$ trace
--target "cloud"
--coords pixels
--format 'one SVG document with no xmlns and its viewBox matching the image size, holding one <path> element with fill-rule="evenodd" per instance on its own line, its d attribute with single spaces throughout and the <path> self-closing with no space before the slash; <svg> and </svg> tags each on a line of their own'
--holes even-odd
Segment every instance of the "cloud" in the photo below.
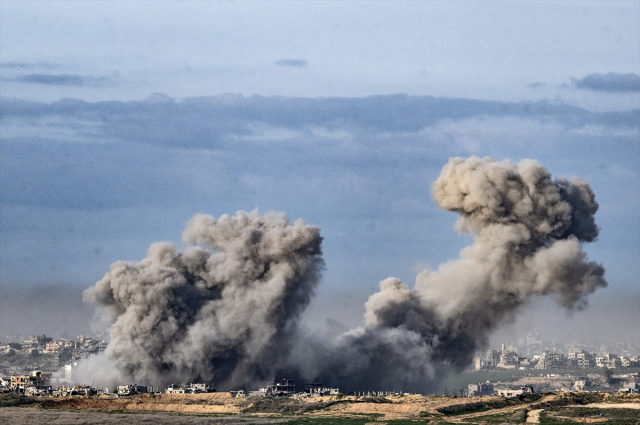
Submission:
<svg viewBox="0 0 640 425">
<path fill-rule="evenodd" d="M 113 80 L 107 77 L 96 77 L 84 76 L 73 74 L 27 74 L 24 75 L 8 79 L 10 81 L 14 81 L 32 84 L 67 86 L 89 86 L 98 87 L 113 85 Z"/>
<path fill-rule="evenodd" d="M 178 102 L 157 94 L 144 101 L 121 102 L 115 101 L 93 103 L 72 99 L 64 99 L 50 104 L 3 98 L 0 102 L 0 120 L 11 118 L 22 119 L 32 123 L 34 119 L 64 118 L 61 127 L 80 120 L 95 127 L 97 138 L 127 140 L 141 143 L 193 148 L 219 148 L 225 144 L 253 138 L 264 129 L 277 129 L 281 132 L 302 135 L 308 138 L 324 129 L 334 133 L 366 136 L 400 134 L 415 134 L 444 122 L 465 120 L 475 118 L 512 118 L 555 123 L 570 128 L 581 128 L 588 125 L 637 128 L 640 117 L 640 110 L 605 112 L 595 112 L 574 106 L 543 101 L 514 103 L 460 98 L 455 99 L 427 96 L 385 95 L 356 98 L 299 98 L 226 95 L 188 98 Z M 75 77 L 69 83 L 84 81 Z"/>
<path fill-rule="evenodd" d="M 633 73 L 616 73 L 610 72 L 606 74 L 595 73 L 590 74 L 579 80 L 575 79 L 573 81 L 577 88 L 595 91 L 618 92 L 640 92 L 640 76 Z"/>
<path fill-rule="evenodd" d="M 535 157 L 556 174 L 578 174 L 593 182 L 602 206 L 602 246 L 607 247 L 605 262 L 613 274 L 626 275 L 628 283 L 637 281 L 637 248 L 639 193 L 636 180 L 608 172 L 614 166 L 639 174 L 637 136 L 639 111 L 600 113 L 560 103 L 531 102 L 516 103 L 401 95 L 354 98 L 298 98 L 229 95 L 171 100 L 158 94 L 147 100 L 91 102 L 69 99 L 48 103 L 0 98 L 0 126 L 3 136 L 0 160 L 0 279 L 4 285 L 66 279 L 85 284 L 99 279 L 115 259 L 139 260 L 152 239 L 179 240 L 175 233 L 194 212 L 201 211 L 218 215 L 243 209 L 283 210 L 322 227 L 327 237 L 327 283 L 333 287 L 350 284 L 363 286 L 392 274 L 404 281 L 412 281 L 411 266 L 423 258 L 436 265 L 456 256 L 465 242 L 448 234 L 455 220 L 435 207 L 428 186 L 451 156 L 467 156 L 470 152 L 501 158 Z M 603 129 L 595 134 L 577 131 L 595 126 Z M 415 230 L 429 227 L 429 238 Z M 275 130 L 292 136 L 274 137 Z M 100 246 L 100 256 L 92 251 Z"/>
<path fill-rule="evenodd" d="M 547 86 L 545 83 L 539 82 L 533 82 L 535 83 L 528 84 L 527 87 L 533 89 L 545 88 Z"/>
<path fill-rule="evenodd" d="M 307 61 L 302 59 L 280 59 L 275 62 L 274 61 L 275 65 L 283 67 L 303 67 L 307 66 Z"/>
<path fill-rule="evenodd" d="M 38 68 L 45 69 L 53 69 L 59 66 L 58 64 L 45 62 L 0 62 L 0 68 L 18 69 L 34 69 Z"/>
</svg>

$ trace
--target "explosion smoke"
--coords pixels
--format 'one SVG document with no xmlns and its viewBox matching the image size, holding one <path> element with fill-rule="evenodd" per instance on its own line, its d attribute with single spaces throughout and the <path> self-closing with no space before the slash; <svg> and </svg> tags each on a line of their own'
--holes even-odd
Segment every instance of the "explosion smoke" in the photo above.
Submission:
<svg viewBox="0 0 640 425">
<path fill-rule="evenodd" d="M 337 350 L 348 355 L 330 355 L 329 368 L 316 372 L 329 380 L 346 386 L 424 390 L 449 369 L 460 370 L 469 365 L 475 352 L 486 346 L 490 332 L 511 318 L 520 306 L 534 295 L 552 295 L 562 307 L 586 306 L 585 296 L 606 285 L 603 266 L 587 260 L 580 243 L 594 241 L 598 233 L 593 216 L 598 208 L 594 195 L 587 183 L 579 179 L 554 181 L 547 170 L 534 160 L 524 160 L 516 164 L 472 157 L 468 159 L 453 158 L 443 169 L 433 188 L 434 199 L 443 209 L 459 212 L 458 231 L 473 233 L 474 243 L 461 251 L 461 259 L 441 265 L 438 271 L 424 270 L 417 276 L 414 290 L 396 278 L 388 278 L 380 283 L 380 292 L 372 295 L 366 303 L 366 327 L 344 334 Z"/>
<path fill-rule="evenodd" d="M 86 291 L 86 299 L 106 308 L 113 325 L 107 355 L 123 374 L 139 381 L 146 379 L 181 382 L 192 379 L 215 380 L 225 386 L 237 386 L 274 379 L 275 370 L 285 368 L 308 379 L 319 379 L 345 390 L 368 388 L 427 390 L 448 370 L 460 370 L 469 364 L 476 350 L 485 348 L 490 332 L 511 318 L 533 296 L 550 295 L 566 308 L 586 306 L 585 296 L 606 285 L 603 266 L 587 260 L 580 243 L 594 241 L 599 233 L 593 217 L 599 206 L 589 185 L 580 179 L 552 180 L 549 172 L 536 161 L 524 160 L 517 164 L 473 157 L 451 159 L 433 186 L 434 199 L 442 208 L 460 213 L 457 230 L 473 234 L 474 243 L 462 250 L 460 259 L 420 273 L 413 290 L 396 278 L 385 279 L 366 303 L 365 327 L 348 331 L 330 348 L 324 342 L 295 338 L 297 318 L 309 302 L 322 267 L 319 229 L 299 221 L 290 225 L 285 216 L 238 213 L 236 217 L 195 216 L 183 234 L 185 241 L 208 245 L 215 253 L 196 246 L 178 255 L 170 244 L 152 244 L 148 258 L 137 264 L 118 262 L 96 286 Z"/>
<path fill-rule="evenodd" d="M 201 244 L 217 251 L 213 253 L 197 245 L 178 254 L 170 243 L 156 243 L 150 247 L 147 258 L 139 263 L 116 262 L 100 282 L 85 292 L 85 299 L 102 307 L 113 325 L 106 355 L 122 374 L 135 382 L 178 383 L 196 380 L 239 386 L 271 379 L 278 360 L 288 351 L 297 319 L 309 302 L 324 263 L 321 257 L 321 238 L 319 228 L 297 221 L 291 224 L 283 214 L 238 213 L 235 218 L 223 215 L 217 221 L 211 216 L 197 215 L 189 222 L 183 236 L 185 242 Z"/>
</svg>

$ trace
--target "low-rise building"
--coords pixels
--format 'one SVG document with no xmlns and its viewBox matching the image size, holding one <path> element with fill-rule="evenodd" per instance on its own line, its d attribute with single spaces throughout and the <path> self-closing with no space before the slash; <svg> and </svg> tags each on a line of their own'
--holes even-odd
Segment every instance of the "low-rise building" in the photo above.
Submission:
<svg viewBox="0 0 640 425">
<path fill-rule="evenodd" d="M 468 384 L 468 397 L 478 397 L 494 395 L 495 394 L 494 387 L 489 381 L 483 383 L 473 384 Z"/>
<path fill-rule="evenodd" d="M 638 366 L 637 357 L 634 358 L 626 356 L 622 356 L 618 359 L 620 359 L 620 363 L 621 367 L 625 368 L 636 367 Z"/>
<path fill-rule="evenodd" d="M 569 352 L 567 356 L 567 367 L 584 368 L 591 368 L 596 366 L 594 354 L 581 350 L 574 352 Z"/>
<path fill-rule="evenodd" d="M 41 371 L 33 371 L 29 374 L 21 375 L 12 375 L 10 379 L 10 383 L 9 387 L 13 390 L 23 393 L 25 393 L 28 388 L 33 387 L 46 387 L 51 385 L 50 381 L 51 377 L 51 373 L 44 373 Z"/>
<path fill-rule="evenodd" d="M 288 379 L 283 379 L 278 381 L 273 385 L 267 386 L 259 389 L 258 392 L 265 395 L 276 396 L 290 396 L 295 394 L 295 381 Z M 251 392 L 250 395 L 253 393 L 255 392 Z M 259 393 L 255 395 L 260 395 Z"/>
<path fill-rule="evenodd" d="M 517 396 L 529 393 L 533 393 L 533 387 L 529 386 L 530 385 L 526 385 L 517 389 L 501 389 L 497 391 L 498 395 L 507 398 L 517 397 Z"/>
<path fill-rule="evenodd" d="M 315 397 L 329 395 L 339 395 L 339 388 L 331 388 L 325 387 L 320 383 L 310 383 L 305 385 L 305 393 L 311 397 Z"/>
<path fill-rule="evenodd" d="M 185 390 L 183 386 L 172 384 L 166 389 L 165 393 L 168 394 L 185 394 Z"/>
<path fill-rule="evenodd" d="M 147 393 L 147 388 L 148 387 L 135 384 L 130 384 L 128 385 L 119 386 L 118 385 L 117 390 L 118 395 L 123 396 L 127 396 Z"/>
<path fill-rule="evenodd" d="M 623 393 L 639 393 L 640 391 L 640 386 L 638 383 L 634 382 L 629 382 L 631 383 L 625 383 L 618 391 L 618 392 Z"/>
<path fill-rule="evenodd" d="M 563 368 L 566 364 L 566 360 L 564 354 L 545 351 L 545 352 L 540 355 L 537 363 L 535 368 L 541 370 L 559 368 Z"/>
<path fill-rule="evenodd" d="M 192 383 L 190 384 L 189 384 L 184 387 L 185 393 L 192 393 L 190 394 L 202 393 L 215 392 L 215 388 L 212 386 L 207 385 L 209 384 L 196 383 Z"/>
</svg>

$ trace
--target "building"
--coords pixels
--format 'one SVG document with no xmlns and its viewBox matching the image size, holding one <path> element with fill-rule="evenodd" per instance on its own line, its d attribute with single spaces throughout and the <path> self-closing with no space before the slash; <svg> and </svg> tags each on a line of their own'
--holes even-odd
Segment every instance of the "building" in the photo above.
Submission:
<svg viewBox="0 0 640 425">
<path fill-rule="evenodd" d="M 50 389 L 51 387 L 50 378 L 51 380 L 51 374 L 38 371 L 33 371 L 28 375 L 12 375 L 10 379 L 10 387 L 11 389 L 22 393 L 26 393 L 26 390 L 31 387 L 42 387 L 43 389 L 47 387 Z"/>
<path fill-rule="evenodd" d="M 142 386 L 135 384 L 130 384 L 128 385 L 119 386 L 118 385 L 117 390 L 118 395 L 123 396 L 127 396 L 147 393 L 147 388 L 146 386 Z"/>
<path fill-rule="evenodd" d="M 489 381 L 484 382 L 486 383 L 470 384 L 468 386 L 468 397 L 478 397 L 494 395 L 495 394 L 494 387 Z"/>
<path fill-rule="evenodd" d="M 167 394 L 185 394 L 185 390 L 182 386 L 173 384 L 168 387 L 165 392 Z"/>
<path fill-rule="evenodd" d="M 312 397 L 315 397 L 329 395 L 339 395 L 339 388 L 331 388 L 325 387 L 320 383 L 310 383 L 305 385 L 305 393 Z"/>
<path fill-rule="evenodd" d="M 637 361 L 632 358 L 625 356 L 621 356 L 620 359 L 621 367 L 626 368 L 633 367 L 637 367 L 638 363 Z"/>
<path fill-rule="evenodd" d="M 215 388 L 211 387 L 207 384 L 196 383 L 192 383 L 184 387 L 185 393 L 195 394 L 198 393 L 204 393 L 215 392 Z"/>
<path fill-rule="evenodd" d="M 499 362 L 495 366 L 496 368 L 507 369 L 514 369 L 519 366 L 521 362 L 527 361 L 528 366 L 528 358 L 521 356 L 513 349 L 515 347 L 505 347 L 505 344 L 502 344 L 502 349 L 499 358 Z"/>
<path fill-rule="evenodd" d="M 595 356 L 591 353 L 581 350 L 577 352 L 569 352 L 567 356 L 567 366 L 571 367 L 582 368 L 590 368 L 595 367 L 596 363 L 595 360 Z"/>
<path fill-rule="evenodd" d="M 632 383 L 627 383 L 622 386 L 623 387 L 618 390 L 618 392 L 623 393 L 639 393 L 640 391 L 640 386 L 639 384 L 635 382 L 630 382 Z"/>
<path fill-rule="evenodd" d="M 517 389 L 498 390 L 498 395 L 507 398 L 517 397 L 517 396 L 529 393 L 533 393 L 533 387 L 529 386 L 530 385 L 526 385 Z"/>
<path fill-rule="evenodd" d="M 534 368 L 542 370 L 547 369 L 562 368 L 566 366 L 566 359 L 563 353 L 554 353 L 546 351 L 539 356 L 538 362 Z"/>
<path fill-rule="evenodd" d="M 609 353 L 605 353 L 603 356 L 595 358 L 595 363 L 597 367 L 605 367 L 611 369 L 619 368 L 622 367 L 621 361 L 616 354 Z"/>
<path fill-rule="evenodd" d="M 248 394 L 251 396 L 255 395 L 264 396 L 290 396 L 295 394 L 295 381 L 288 379 L 283 379 L 278 381 L 273 385 L 268 386 L 261 388 L 257 391 L 252 391 Z"/>
</svg>

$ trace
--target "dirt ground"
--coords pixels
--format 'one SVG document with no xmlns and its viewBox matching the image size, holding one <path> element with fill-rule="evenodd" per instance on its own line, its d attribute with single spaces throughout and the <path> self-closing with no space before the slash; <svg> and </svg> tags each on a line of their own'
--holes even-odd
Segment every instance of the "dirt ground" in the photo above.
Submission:
<svg viewBox="0 0 640 425">
<path fill-rule="evenodd" d="M 238 414 L 251 405 L 251 399 L 235 398 L 228 393 L 208 393 L 204 394 L 177 394 L 141 395 L 125 398 L 114 399 L 107 397 L 89 398 L 77 397 L 55 398 L 41 398 L 37 406 L 44 409 L 69 410 L 95 410 L 107 412 L 162 412 L 180 414 Z M 383 415 L 386 419 L 404 418 L 416 416 L 423 412 L 433 412 L 440 407 L 463 403 L 502 399 L 498 397 L 470 398 L 457 398 L 449 396 L 436 396 L 405 395 L 381 397 L 382 403 L 369 397 L 348 396 L 339 398 L 332 396 L 300 399 L 293 402 L 303 406 L 310 406 L 304 414 L 312 416 L 320 416 Z M 265 413 L 278 413 L 273 410 Z M 317 404 L 318 410 L 312 409 Z M 260 415 L 259 411 L 253 413 Z"/>
<path fill-rule="evenodd" d="M 127 423 L 144 424 L 165 424 L 169 425 L 184 424 L 237 425 L 272 424 L 289 422 L 287 419 L 220 417 L 216 418 L 155 413 L 125 414 L 110 414 L 88 410 L 64 411 L 14 407 L 0 409 L 0 423 L 32 425 L 53 424 L 76 425 L 85 424 L 106 425 Z"/>
<path fill-rule="evenodd" d="M 230 425 L 241 424 L 284 423 L 302 417 L 322 423 L 323 418 L 372 418 L 377 424 L 381 421 L 430 419 L 436 422 L 459 423 L 480 423 L 488 416 L 503 416 L 507 418 L 519 410 L 528 409 L 531 413 L 526 422 L 537 422 L 538 415 L 550 406 L 568 407 L 578 395 L 571 393 L 560 393 L 546 394 L 540 399 L 512 400 L 513 405 L 506 405 L 502 397 L 462 398 L 447 396 L 398 395 L 382 397 L 370 397 L 338 396 L 296 399 L 234 398 L 228 393 L 210 393 L 208 394 L 143 395 L 116 399 L 105 397 L 90 398 L 76 397 L 55 398 L 51 397 L 37 399 L 29 406 L 0 408 L 0 423 L 51 424 L 99 424 L 128 422 L 143 423 L 176 424 L 180 423 L 197 424 L 205 423 Z M 640 396 L 636 394 L 627 396 L 616 396 L 600 395 L 590 399 L 591 404 L 581 405 L 602 408 L 625 407 L 631 409 L 640 409 Z"/>
<path fill-rule="evenodd" d="M 110 412 L 115 411 L 160 412 L 166 412 L 182 414 L 236 414 L 240 412 L 239 400 L 232 397 L 230 393 L 207 393 L 203 394 L 171 394 L 151 395 L 147 394 L 124 398 L 114 399 L 108 397 L 88 398 L 53 398 L 43 399 L 41 407 L 47 409 L 82 410 L 90 409 Z"/>
</svg>

